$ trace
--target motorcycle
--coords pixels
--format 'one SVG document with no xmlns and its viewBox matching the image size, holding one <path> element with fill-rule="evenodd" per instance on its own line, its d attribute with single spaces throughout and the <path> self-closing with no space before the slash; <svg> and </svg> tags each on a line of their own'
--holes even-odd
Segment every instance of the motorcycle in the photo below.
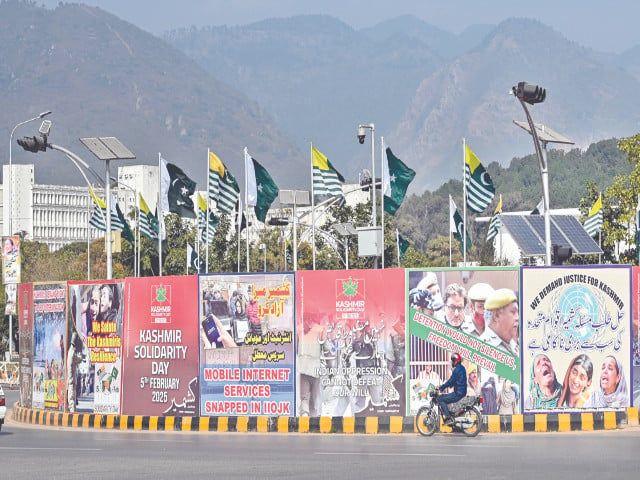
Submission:
<svg viewBox="0 0 640 480">
<path fill-rule="evenodd" d="M 482 398 L 474 396 L 467 396 L 458 401 L 448 405 L 453 421 L 451 425 L 453 431 L 460 431 L 470 437 L 475 437 L 481 431 L 483 423 L 483 417 L 481 411 Z M 429 393 L 430 400 L 428 404 L 421 407 L 415 416 L 417 429 L 422 436 L 431 436 L 440 426 L 440 420 L 444 418 L 440 409 L 438 398 L 440 394 L 439 390 L 435 389 Z"/>
</svg>

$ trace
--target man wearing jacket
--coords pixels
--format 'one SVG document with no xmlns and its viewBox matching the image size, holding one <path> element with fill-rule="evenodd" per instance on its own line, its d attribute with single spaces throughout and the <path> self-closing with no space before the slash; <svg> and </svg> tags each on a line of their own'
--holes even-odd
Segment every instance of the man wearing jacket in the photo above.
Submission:
<svg viewBox="0 0 640 480">
<path fill-rule="evenodd" d="M 446 394 L 440 395 L 438 398 L 438 402 L 441 410 L 445 418 L 444 425 L 453 425 L 453 418 L 452 418 L 448 408 L 448 404 L 456 402 L 466 396 L 467 390 L 467 375 L 465 367 L 461 363 L 461 356 L 457 353 L 453 353 L 451 356 L 451 362 L 453 370 L 450 378 L 438 388 L 441 392 L 453 386 L 454 391 Z"/>
</svg>

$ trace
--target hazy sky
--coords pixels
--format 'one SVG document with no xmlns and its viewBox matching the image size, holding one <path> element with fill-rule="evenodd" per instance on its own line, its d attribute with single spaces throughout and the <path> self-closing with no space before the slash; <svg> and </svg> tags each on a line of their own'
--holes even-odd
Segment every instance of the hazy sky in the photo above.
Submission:
<svg viewBox="0 0 640 480">
<path fill-rule="evenodd" d="M 516 17 L 534 18 L 554 28 L 567 38 L 584 46 L 599 50 L 619 53 L 640 44 L 640 30 L 637 26 L 640 15 L 640 0 L 539 0 L 527 1 L 505 0 L 270 0 L 76 0 L 62 3 L 82 3 L 99 7 L 151 33 L 158 34 L 180 27 L 216 25 L 243 25 L 267 18 L 287 17 L 302 14 L 327 14 L 338 18 L 357 29 L 373 26 L 381 21 L 405 14 L 411 14 L 441 29 L 459 33 L 467 26 L 480 23 L 496 24 L 505 19 Z M 61 0 L 38 0 L 36 4 L 54 8 Z"/>
</svg>

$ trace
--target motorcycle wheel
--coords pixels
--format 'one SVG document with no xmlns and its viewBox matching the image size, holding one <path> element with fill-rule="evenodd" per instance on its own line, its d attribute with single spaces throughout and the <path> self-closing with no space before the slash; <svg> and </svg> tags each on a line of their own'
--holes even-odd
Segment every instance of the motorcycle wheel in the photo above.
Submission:
<svg viewBox="0 0 640 480">
<path fill-rule="evenodd" d="M 464 412 L 463 419 L 464 417 L 463 423 L 462 430 L 465 435 L 469 437 L 474 437 L 478 435 L 482 429 L 483 422 L 483 418 L 481 413 L 475 405 Z"/>
<path fill-rule="evenodd" d="M 437 413 L 435 409 L 428 406 L 422 406 L 418 411 L 415 418 L 417 428 L 420 434 L 424 436 L 429 436 L 433 435 L 437 428 L 439 421 Z"/>
</svg>

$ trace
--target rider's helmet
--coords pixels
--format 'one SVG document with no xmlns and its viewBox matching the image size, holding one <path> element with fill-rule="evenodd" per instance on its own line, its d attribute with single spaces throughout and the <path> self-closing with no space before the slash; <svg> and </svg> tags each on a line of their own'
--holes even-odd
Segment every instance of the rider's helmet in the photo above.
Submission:
<svg viewBox="0 0 640 480">
<path fill-rule="evenodd" d="M 452 368 L 454 368 L 461 363 L 462 360 L 461 357 L 458 353 L 453 353 L 451 356 L 451 362 Z"/>
</svg>

